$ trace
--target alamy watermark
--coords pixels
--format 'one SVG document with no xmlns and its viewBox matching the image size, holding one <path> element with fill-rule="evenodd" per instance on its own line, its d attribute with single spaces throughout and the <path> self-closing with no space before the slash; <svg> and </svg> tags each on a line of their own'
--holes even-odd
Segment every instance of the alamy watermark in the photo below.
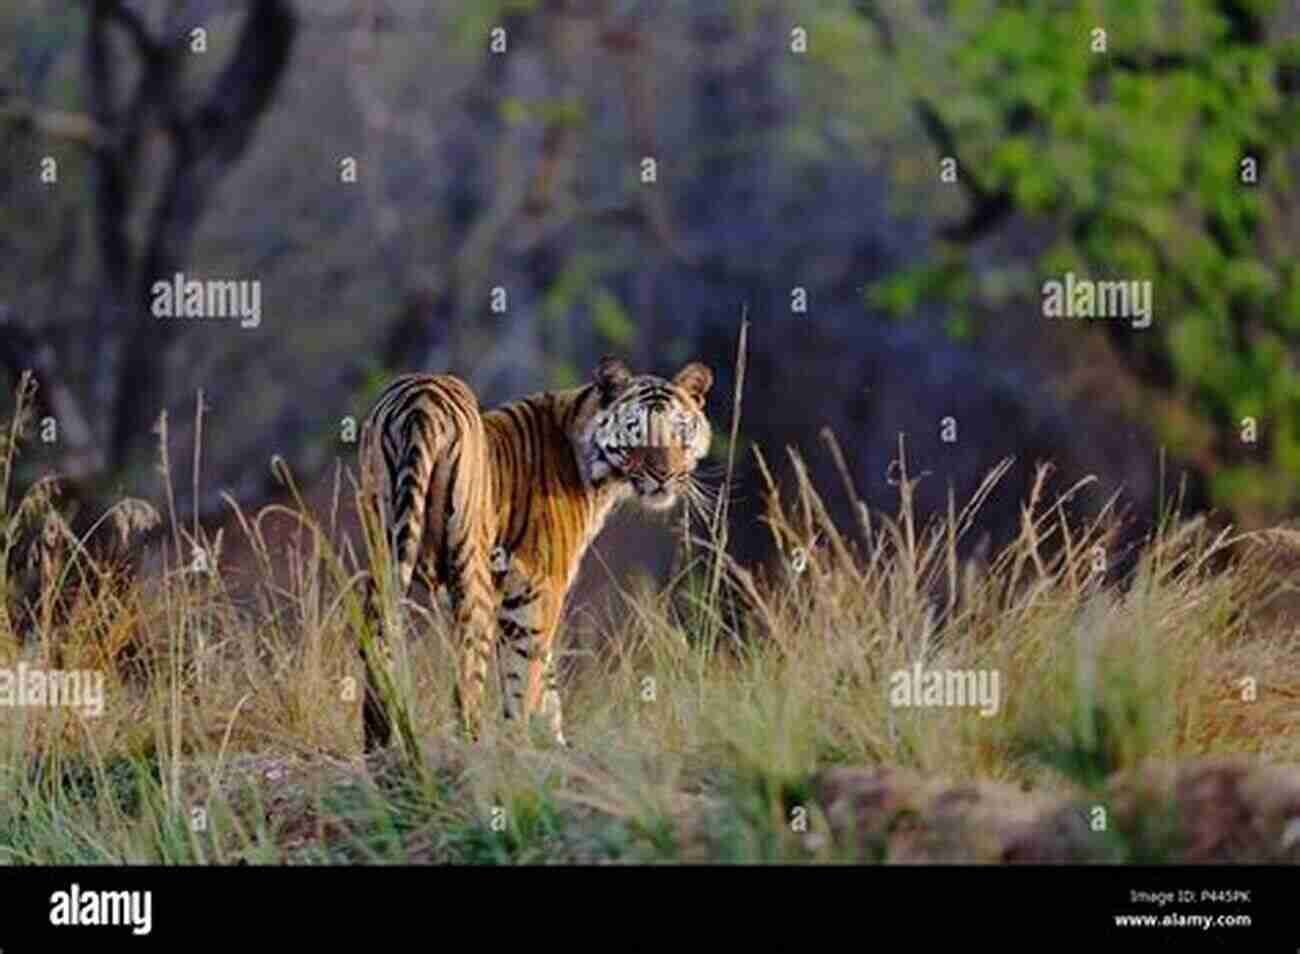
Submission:
<svg viewBox="0 0 1300 954">
<path fill-rule="evenodd" d="M 117 891 L 85 889 L 75 882 L 67 889 L 51 893 L 49 921 L 52 926 L 80 926 L 129 927 L 135 936 L 148 936 L 152 929 L 152 892 L 148 890 L 121 890 Z"/>
<path fill-rule="evenodd" d="M 261 322 L 261 284 L 259 280 L 206 280 L 188 279 L 182 272 L 176 272 L 172 281 L 157 281 L 151 286 L 152 314 L 160 318 L 186 318 L 239 319 L 242 328 L 257 328 Z"/>
<path fill-rule="evenodd" d="M 88 716 L 97 717 L 104 712 L 104 674 L 99 670 L 46 670 L 20 662 L 15 669 L 0 668 L 0 708 L 68 707 L 84 710 Z"/>
<path fill-rule="evenodd" d="M 1000 673 L 996 670 L 968 670 L 940 669 L 924 670 L 919 661 L 909 669 L 896 670 L 890 677 L 890 704 L 895 707 L 979 707 L 980 716 L 993 716 L 999 708 L 999 691 Z"/>
<path fill-rule="evenodd" d="M 1066 272 L 1063 281 L 1052 279 L 1045 282 L 1042 287 L 1044 317 L 1089 318 L 1129 318 L 1133 328 L 1145 328 L 1151 326 L 1153 311 L 1153 293 L 1151 280 L 1127 280 L 1103 281 L 1076 277 L 1072 272 Z"/>
</svg>

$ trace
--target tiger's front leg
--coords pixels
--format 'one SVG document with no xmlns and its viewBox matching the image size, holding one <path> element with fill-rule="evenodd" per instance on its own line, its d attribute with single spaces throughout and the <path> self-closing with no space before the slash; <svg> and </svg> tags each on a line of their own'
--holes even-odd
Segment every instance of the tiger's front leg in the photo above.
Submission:
<svg viewBox="0 0 1300 954">
<path fill-rule="evenodd" d="M 557 744 L 566 748 L 569 744 L 563 734 L 562 706 L 554 661 L 554 629 L 551 638 L 547 643 L 542 663 L 541 680 L 543 684 L 541 703 L 541 713 L 548 723 Z"/>
<path fill-rule="evenodd" d="M 557 743 L 563 746 L 568 745 L 563 733 L 561 703 L 555 680 L 553 643 L 559 620 L 561 602 L 543 581 L 536 580 L 516 559 L 507 563 L 498 551 L 494 561 L 501 583 L 502 597 L 498 616 L 499 648 L 506 719 L 520 723 L 526 729 L 532 713 L 540 708 Z"/>
</svg>

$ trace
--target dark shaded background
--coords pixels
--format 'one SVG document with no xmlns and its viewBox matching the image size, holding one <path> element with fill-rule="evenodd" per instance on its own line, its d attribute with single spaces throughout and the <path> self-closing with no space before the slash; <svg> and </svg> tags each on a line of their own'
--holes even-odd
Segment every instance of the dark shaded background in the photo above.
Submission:
<svg viewBox="0 0 1300 954">
<path fill-rule="evenodd" d="M 724 461 L 741 316 L 751 322 L 731 541 L 743 561 L 771 555 L 750 447 L 757 444 L 787 481 L 786 446 L 801 450 L 839 518 L 853 518 L 820 431 L 835 432 L 864 500 L 891 511 L 897 496 L 886 475 L 903 433 L 923 512 L 942 511 L 951 487 L 960 505 L 1005 455 L 1017 464 L 985 509 L 980 531 L 994 546 L 1014 533 L 1037 460 L 1053 461 L 1060 490 L 1087 473 L 1099 476 L 1071 511 L 1083 518 L 1121 487 L 1139 538 L 1159 508 L 1161 446 L 1168 450 L 1167 490 L 1186 472 L 1189 507 L 1215 506 L 1250 523 L 1289 516 L 1300 435 L 1300 388 L 1292 371 L 1300 310 L 1296 257 L 1297 5 L 1215 2 L 1019 5 L 776 0 L 385 2 L 27 2 L 1 9 L 0 350 L 10 376 L 34 368 L 44 412 L 60 421 L 60 442 L 27 450 L 22 478 L 58 468 L 83 516 L 123 491 L 157 500 L 155 417 L 169 408 L 179 512 L 224 521 L 223 488 L 251 507 L 278 497 L 267 462 L 278 452 L 322 504 L 334 461 L 354 459 L 340 433 L 397 370 L 438 369 L 464 376 L 487 403 L 581 380 L 606 351 L 663 375 L 698 356 L 718 372 L 710 405 Z M 1040 285 L 1064 271 L 1155 281 L 1156 328 L 1043 318 Z M 260 280 L 263 323 L 158 321 L 147 313 L 147 288 L 178 269 L 191 277 Z M 668 568 L 673 544 L 662 526 L 620 516 L 585 579 Z M 190 494 L 194 393 L 206 398 L 200 496 Z M 1265 158 L 1266 180 L 1243 198 L 1235 164 L 1243 148 Z M 1244 448 L 1236 427 L 1244 413 L 1260 416 L 1264 442 Z M 1088 25 L 1108 27 L 1110 52 L 1089 52 Z M 959 181 L 940 181 L 942 157 L 959 158 Z M 339 181 L 344 158 L 357 159 L 358 182 Z M 57 159 L 58 182 L 41 182 L 41 161 Z M 489 309 L 492 288 L 506 289 L 506 312 Z M 507 52 L 491 52 L 493 28 L 505 28 Z M 657 182 L 641 181 L 643 158 L 656 159 Z M 956 419 L 957 440 L 940 441 L 944 417 Z M 807 291 L 807 313 L 791 310 L 795 287 Z"/>
</svg>

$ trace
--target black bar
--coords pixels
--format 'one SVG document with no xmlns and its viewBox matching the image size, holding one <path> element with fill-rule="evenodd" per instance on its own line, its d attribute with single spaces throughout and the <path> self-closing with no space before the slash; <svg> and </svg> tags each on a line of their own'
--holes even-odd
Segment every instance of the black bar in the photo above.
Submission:
<svg viewBox="0 0 1300 954">
<path fill-rule="evenodd" d="M 859 950 L 948 950 L 958 944 L 972 951 L 1074 951 L 1082 943 L 1106 942 L 1105 952 L 1164 950 L 1268 952 L 1300 950 L 1296 868 L 1280 866 L 1011 866 L 854 866 L 350 867 L 0 867 L 0 954 L 71 950 L 114 951 L 181 949 L 178 945 L 237 945 L 251 953 L 291 942 L 297 949 L 337 950 L 346 944 L 391 945 L 410 943 L 429 950 L 458 943 L 596 944 L 612 950 L 699 946 L 700 942 L 754 943 L 756 950 L 808 950 L 824 939 Z M 50 923 L 71 913 L 72 885 L 86 918 L 119 914 L 117 926 Z M 150 892 L 147 910 L 143 896 L 86 894 L 98 892 Z M 1116 920 L 1134 917 L 1155 918 L 1149 927 Z M 1219 918 L 1204 928 L 1189 918 Z"/>
</svg>

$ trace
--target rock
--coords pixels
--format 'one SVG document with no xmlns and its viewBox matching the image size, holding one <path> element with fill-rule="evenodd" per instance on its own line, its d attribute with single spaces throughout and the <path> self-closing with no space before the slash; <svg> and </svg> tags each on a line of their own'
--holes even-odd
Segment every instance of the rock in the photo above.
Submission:
<svg viewBox="0 0 1300 954">
<path fill-rule="evenodd" d="M 927 780 L 914 771 L 893 767 L 827 769 L 818 776 L 814 787 L 836 845 L 859 860 L 898 862 L 1082 863 L 1111 861 L 1189 863 L 1228 862 L 1300 862 L 1300 767 L 1272 764 L 1246 756 L 1218 756 L 1173 763 L 1152 761 L 1110 777 L 1104 795 L 1027 793 L 1003 783 Z M 1093 821 L 1105 823 L 1094 831 Z"/>
<path fill-rule="evenodd" d="M 1144 821 L 1169 810 L 1176 828 L 1180 862 L 1188 863 L 1229 862 L 1300 862 L 1300 766 L 1270 764 L 1247 756 L 1234 755 L 1201 758 L 1177 763 L 1151 762 L 1113 777 L 1107 784 L 1117 829 L 1133 838 L 1142 836 Z"/>
<path fill-rule="evenodd" d="M 938 780 L 927 781 L 911 770 L 883 767 L 876 769 L 832 768 L 819 777 L 816 790 L 836 840 L 841 845 L 857 844 L 858 856 L 865 861 L 874 858 L 891 862 L 1000 862 L 1027 838 L 1039 818 L 1058 806 L 1060 800 L 1022 791 L 1010 785 L 988 782 L 953 784 Z"/>
</svg>

